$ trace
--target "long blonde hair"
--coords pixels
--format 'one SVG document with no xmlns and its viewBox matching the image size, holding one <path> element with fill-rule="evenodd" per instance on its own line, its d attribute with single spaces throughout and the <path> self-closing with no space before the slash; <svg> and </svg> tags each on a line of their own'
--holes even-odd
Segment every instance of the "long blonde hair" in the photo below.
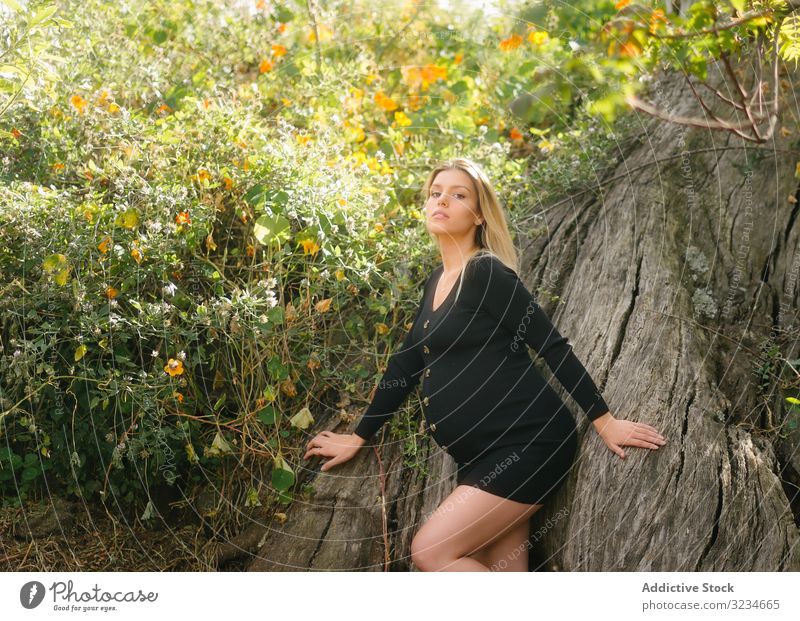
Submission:
<svg viewBox="0 0 800 621">
<path fill-rule="evenodd" d="M 465 158 L 455 158 L 440 163 L 430 172 L 422 188 L 423 201 L 427 201 L 431 186 L 439 173 L 445 170 L 457 169 L 465 172 L 470 176 L 478 196 L 477 207 L 478 212 L 483 218 L 483 223 L 476 229 L 475 242 L 479 249 L 467 262 L 460 274 L 456 298 L 458 298 L 464 274 L 471 262 L 482 256 L 491 255 L 496 257 L 515 272 L 519 270 L 519 259 L 518 252 L 511 237 L 504 211 L 489 179 L 482 167 L 472 160 Z"/>
</svg>

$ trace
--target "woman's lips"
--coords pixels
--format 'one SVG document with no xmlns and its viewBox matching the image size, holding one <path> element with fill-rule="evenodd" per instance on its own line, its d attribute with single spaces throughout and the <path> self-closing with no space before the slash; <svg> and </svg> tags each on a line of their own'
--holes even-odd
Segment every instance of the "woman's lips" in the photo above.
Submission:
<svg viewBox="0 0 800 621">
<path fill-rule="evenodd" d="M 450 217 L 443 213 L 437 213 L 432 216 L 432 219 L 448 219 L 446 218 Z"/>
</svg>

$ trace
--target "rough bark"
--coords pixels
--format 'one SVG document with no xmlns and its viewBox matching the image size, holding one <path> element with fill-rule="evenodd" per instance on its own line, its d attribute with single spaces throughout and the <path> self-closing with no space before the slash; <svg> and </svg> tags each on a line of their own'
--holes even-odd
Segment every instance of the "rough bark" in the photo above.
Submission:
<svg viewBox="0 0 800 621">
<path fill-rule="evenodd" d="M 800 471 L 797 429 L 781 438 L 788 415 L 774 381 L 762 387 L 753 371 L 761 362 L 756 355 L 777 331 L 797 327 L 799 206 L 788 199 L 800 195 L 796 173 L 795 84 L 784 95 L 781 125 L 792 128 L 791 136 L 776 131 L 775 144 L 765 147 L 746 143 L 730 134 L 687 128 L 640 116 L 642 140 L 621 155 L 619 165 L 583 205 L 567 201 L 541 215 L 545 234 L 524 243 L 522 278 L 533 292 L 543 283 L 566 302 L 557 307 L 542 296 L 540 301 L 597 381 L 616 418 L 647 422 L 665 433 L 669 442 L 657 451 L 628 447 L 625 461 L 612 454 L 562 390 L 578 419 L 582 447 L 568 483 L 531 521 L 531 568 L 548 570 L 761 571 L 800 569 L 797 518 L 789 502 Z M 427 516 L 454 487 L 452 458 L 424 443 L 417 458 L 428 470 L 421 475 L 402 465 L 402 443 L 394 441 L 380 447 L 382 469 L 374 451 L 365 451 L 345 465 L 309 477 L 317 491 L 313 501 L 297 501 L 288 509 L 285 523 L 254 523 L 248 534 L 258 552 L 248 566 L 253 570 L 414 570 L 409 555 L 411 538 Z M 681 76 L 659 79 L 654 93 L 677 114 L 702 114 Z M 797 358 L 796 342 L 791 343 L 786 358 Z"/>
</svg>

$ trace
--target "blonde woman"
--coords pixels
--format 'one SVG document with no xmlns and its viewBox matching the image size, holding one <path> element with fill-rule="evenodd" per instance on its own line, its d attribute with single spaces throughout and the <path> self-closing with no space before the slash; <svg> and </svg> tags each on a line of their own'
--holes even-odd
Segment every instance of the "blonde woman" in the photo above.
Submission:
<svg viewBox="0 0 800 621">
<path fill-rule="evenodd" d="M 426 426 L 439 447 L 453 457 L 458 467 L 456 488 L 420 527 L 411 544 L 412 561 L 421 571 L 528 571 L 528 519 L 561 487 L 577 455 L 576 423 L 570 411 L 534 365 L 527 347 L 532 347 L 584 411 L 609 449 L 624 459 L 623 445 L 657 450 L 666 439 L 651 425 L 616 419 L 565 337 L 560 335 L 517 275 L 517 256 L 500 203 L 484 171 L 474 162 L 460 157 L 442 164 L 430 173 L 423 187 L 428 232 L 437 240 L 443 262 L 428 277 L 412 327 L 399 350 L 393 353 L 372 401 L 352 434 L 318 433 L 307 445 L 306 458 L 316 455 L 331 458 L 322 465 L 323 471 L 350 459 L 390 419 L 413 388 L 420 384 Z"/>
</svg>

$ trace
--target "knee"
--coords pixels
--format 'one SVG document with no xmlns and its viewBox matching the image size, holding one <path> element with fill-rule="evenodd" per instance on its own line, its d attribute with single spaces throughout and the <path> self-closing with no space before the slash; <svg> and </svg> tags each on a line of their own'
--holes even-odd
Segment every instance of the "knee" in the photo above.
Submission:
<svg viewBox="0 0 800 621">
<path fill-rule="evenodd" d="M 432 571 L 436 571 L 443 566 L 441 553 L 439 549 L 442 545 L 436 545 L 431 539 L 419 534 L 412 539 L 410 552 L 412 561 L 418 570 L 425 572 Z"/>
</svg>

